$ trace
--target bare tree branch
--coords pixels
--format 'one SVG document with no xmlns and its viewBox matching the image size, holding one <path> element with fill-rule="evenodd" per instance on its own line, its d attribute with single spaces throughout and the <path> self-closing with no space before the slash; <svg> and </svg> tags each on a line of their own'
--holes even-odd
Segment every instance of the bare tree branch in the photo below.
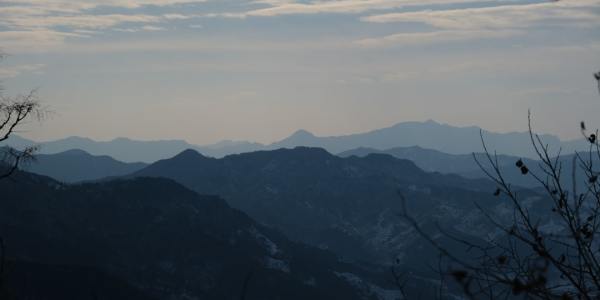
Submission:
<svg viewBox="0 0 600 300">
<path fill-rule="evenodd" d="M 3 93 L 3 88 L 0 84 L 0 142 L 7 141 L 13 133 L 15 133 L 19 127 L 25 124 L 27 120 L 32 119 L 40 120 L 45 116 L 45 112 L 42 108 L 36 94 L 37 90 L 33 90 L 24 95 L 18 95 L 14 97 L 5 96 Z M 0 147 L 0 180 L 8 178 L 16 172 L 22 163 L 32 160 L 37 149 L 35 146 L 30 146 L 19 151 L 8 146 Z M 5 272 L 6 250 L 4 240 L 0 236 L 0 288 L 3 287 Z M 7 55 L 0 51 L 0 61 Z"/>
<path fill-rule="evenodd" d="M 498 186 L 494 193 L 501 201 L 507 199 L 514 209 L 512 221 L 498 220 L 476 203 L 477 207 L 490 223 L 505 233 L 501 237 L 485 241 L 485 245 L 476 245 L 469 241 L 453 236 L 439 228 L 439 232 L 466 247 L 467 251 L 475 252 L 471 259 L 461 259 L 421 229 L 419 223 L 406 211 L 405 200 L 401 195 L 403 210 L 402 217 L 426 240 L 454 265 L 447 271 L 461 287 L 466 297 L 472 299 L 489 299 L 506 298 L 516 295 L 524 295 L 529 299 L 600 299 L 600 242 L 596 238 L 600 232 L 600 172 L 594 167 L 594 159 L 600 160 L 600 145 L 598 141 L 598 131 L 588 133 L 584 122 L 581 123 L 581 132 L 590 145 L 588 154 L 576 153 L 572 156 L 571 185 L 567 186 L 564 177 L 560 148 L 555 157 L 550 151 L 549 147 L 533 129 L 531 113 L 528 113 L 528 130 L 531 145 L 539 161 L 537 168 L 532 169 L 520 159 L 514 163 L 523 176 L 530 176 L 542 186 L 545 193 L 539 203 L 543 207 L 550 205 L 552 209 L 551 215 L 539 209 L 531 210 L 522 199 L 521 194 L 506 181 L 496 153 L 488 150 L 482 131 L 480 135 L 486 163 L 473 154 L 475 162 L 490 180 Z M 539 228 L 542 218 L 557 227 L 552 231 Z M 600 89 L 600 72 L 594 75 Z M 584 178 L 576 177 L 583 172 Z"/>
</svg>

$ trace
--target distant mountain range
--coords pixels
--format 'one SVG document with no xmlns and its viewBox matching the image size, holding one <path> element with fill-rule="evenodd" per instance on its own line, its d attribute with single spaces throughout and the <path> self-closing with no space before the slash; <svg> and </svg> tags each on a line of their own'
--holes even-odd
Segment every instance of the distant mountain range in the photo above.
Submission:
<svg viewBox="0 0 600 300">
<path fill-rule="evenodd" d="M 64 185 L 46 177 L 19 171 L 11 180 L 0 181 L 2 196 L 0 203 L 0 231 L 6 246 L 9 270 L 2 278 L 8 278 L 0 288 L 0 296 L 21 296 L 14 299 L 64 299 L 70 296 L 74 299 L 384 299 L 378 294 L 389 295 L 399 294 L 377 275 L 340 261 L 330 252 L 291 242 L 277 232 L 258 224 L 243 213 L 231 208 L 221 199 L 215 196 L 201 196 L 168 179 L 143 178 L 73 185 Z M 27 275 L 28 270 L 36 273 Z"/>
<path fill-rule="evenodd" d="M 144 162 L 148 163 L 171 157 L 187 149 L 193 149 L 207 156 L 220 158 L 230 154 L 236 154 L 261 150 L 270 150 L 282 148 L 293 148 L 299 146 L 320 147 L 332 153 L 338 153 L 362 147 L 382 149 L 417 146 L 452 154 L 467 154 L 481 151 L 480 128 L 476 127 L 458 127 L 442 124 L 432 121 L 425 122 L 409 122 L 399 123 L 393 126 L 364 133 L 341 136 L 318 137 L 305 130 L 300 130 L 283 140 L 267 145 L 243 141 L 224 141 L 216 144 L 204 146 L 193 145 L 181 140 L 149 141 L 138 141 L 125 138 L 119 138 L 109 141 L 96 141 L 86 138 L 74 137 L 53 141 L 40 143 L 40 153 L 47 154 L 57 153 L 73 149 L 81 149 L 93 155 L 107 155 L 124 162 Z M 533 157 L 534 153 L 531 147 L 528 133 L 495 133 L 483 130 L 483 134 L 488 148 L 501 154 L 523 157 Z M 571 153 L 575 150 L 587 150 L 587 145 L 584 139 L 569 141 L 563 141 L 552 135 L 541 135 L 542 139 L 549 145 L 550 149 L 563 149 L 562 153 Z M 7 143 L 17 148 L 21 148 L 27 145 L 37 144 L 36 142 L 13 135 Z"/>
<path fill-rule="evenodd" d="M 385 154 L 393 156 L 397 158 L 411 160 L 420 168 L 429 172 L 438 172 L 446 174 L 457 174 L 469 178 L 489 178 L 476 162 L 476 158 L 487 171 L 493 171 L 489 161 L 484 153 L 464 154 L 448 154 L 435 150 L 422 148 L 417 146 L 411 147 L 398 147 L 385 150 L 381 150 L 370 148 L 359 148 L 343 152 L 337 155 L 344 157 L 350 157 L 352 156 L 363 157 L 373 154 Z M 505 155 L 497 155 L 494 159 L 496 160 L 505 180 L 509 183 L 524 187 L 541 187 L 541 184 L 531 176 L 523 176 L 520 171 L 515 165 L 518 160 L 522 160 L 531 170 L 541 178 L 546 179 L 545 173 L 540 168 L 540 161 L 536 160 Z M 562 167 L 563 172 L 562 181 L 566 189 L 571 189 L 573 180 L 572 171 L 573 168 L 574 154 L 567 154 L 561 156 L 558 161 Z M 577 166 L 575 174 L 579 186 L 586 186 L 588 179 L 583 169 Z M 590 159 L 589 152 L 579 152 L 584 159 Z M 596 155 L 592 155 L 591 160 L 595 166 L 599 160 Z"/>
<path fill-rule="evenodd" d="M 454 127 L 430 121 L 404 123 L 366 133 L 335 137 L 318 137 L 304 130 L 273 144 L 228 141 L 206 146 L 196 146 L 183 141 L 137 141 L 123 138 L 102 142 L 76 137 L 42 143 L 35 161 L 22 166 L 12 179 L 0 181 L 0 235 L 7 245 L 7 280 L 0 287 L 0 298 L 82 299 L 298 299 L 396 299 L 400 296 L 386 272 L 393 263 L 412 278 L 405 287 L 414 297 L 431 298 L 435 292 L 427 288 L 439 279 L 429 263 L 437 259 L 439 253 L 399 214 L 406 208 L 422 230 L 463 259 L 472 259 L 458 240 L 476 244 L 491 236 L 502 238 L 505 232 L 494 226 L 481 210 L 494 216 L 494 222 L 507 225 L 514 220 L 511 205 L 504 196 L 493 195 L 497 186 L 485 176 L 470 154 L 481 149 L 480 129 L 475 127 Z M 552 201 L 544 201 L 533 178 L 520 174 L 514 163 L 521 158 L 531 171 L 540 173 L 538 161 L 528 158 L 532 156 L 528 133 L 499 134 L 482 131 L 488 148 L 499 153 L 498 164 L 528 210 L 539 222 L 540 228 L 552 228 Z M 570 171 L 575 161 L 572 150 L 590 149 L 584 140 L 563 142 L 550 134 L 541 137 L 553 149 L 562 148 L 565 154 L 559 162 L 565 172 Z M 36 143 L 13 135 L 7 144 L 19 149 Z M 571 187 L 571 177 L 588 184 L 582 171 L 572 176 L 563 176 L 567 190 Z M 476 153 L 475 157 L 489 167 L 484 154 Z M 22 282 L 34 284 L 38 290 L 32 290 Z M 453 298 L 455 290 L 449 289 L 447 298 Z"/>
<path fill-rule="evenodd" d="M 350 150 L 339 153 L 338 156 L 345 157 L 355 156 L 364 157 L 370 154 L 387 154 L 397 158 L 411 160 L 420 168 L 428 172 L 434 172 L 460 174 L 471 174 L 479 170 L 479 169 L 472 154 L 450 154 L 435 150 L 423 148 L 419 146 L 414 146 L 410 147 L 397 147 L 384 150 L 363 147 Z M 513 164 L 519 159 L 513 156 L 501 155 L 498 157 L 501 165 Z M 476 156 L 478 160 L 487 163 L 483 154 L 477 153 Z M 478 174 L 477 178 L 483 177 Z"/>
<path fill-rule="evenodd" d="M 382 151 L 362 148 L 339 157 L 319 148 L 298 147 L 230 155 L 219 159 L 204 156 L 195 150 L 186 150 L 171 158 L 158 161 L 122 177 L 69 185 L 35 174 L 20 172 L 11 180 L 0 181 L 0 234 L 10 246 L 8 254 L 12 277 L 20 280 L 46 282 L 43 277 L 27 277 L 26 272 L 39 272 L 60 280 L 56 284 L 74 279 L 79 288 L 71 292 L 74 298 L 98 288 L 92 276 L 107 286 L 101 290 L 135 299 L 151 298 L 160 299 L 238 299 L 246 281 L 251 282 L 248 299 L 398 299 L 389 275 L 382 274 L 394 262 L 411 278 L 406 289 L 414 296 L 433 297 L 426 288 L 439 278 L 429 264 L 438 257 L 435 249 L 399 215 L 406 207 L 424 231 L 464 259 L 470 259 L 462 244 L 453 239 L 477 243 L 492 236 L 504 235 L 479 209 L 494 215 L 495 222 L 509 224 L 513 218 L 510 201 L 493 195 L 496 186 L 488 180 L 424 171 L 411 161 L 394 157 L 390 154 L 411 158 L 428 168 L 452 170 L 452 164 L 458 164 L 457 169 L 468 172 L 466 155 L 453 155 L 415 147 Z M 78 150 L 43 157 L 45 166 L 77 165 L 60 176 L 72 176 L 99 162 L 127 168 L 132 166 L 104 157 L 97 157 Z M 534 191 L 519 188 L 519 195 L 530 212 L 538 218 L 542 228 L 551 227 L 551 204 Z M 46 284 L 39 293 L 50 299 L 59 299 L 55 284 Z M 29 290 L 14 282 L 10 293 L 33 297 Z M 514 164 L 514 157 L 502 157 L 502 163 Z M 453 236 L 440 235 L 440 227 Z M 103 298 L 116 298 L 104 293 Z"/>
<path fill-rule="evenodd" d="M 51 177 L 60 181 L 70 183 L 82 181 L 87 181 L 96 180 L 108 177 L 113 177 L 126 175 L 139 170 L 147 166 L 147 163 L 126 163 L 118 161 L 109 156 L 94 156 L 82 150 L 70 150 L 54 154 L 40 154 L 35 156 L 35 160 L 26 163 L 22 165 L 22 169 L 34 173 Z"/>
<path fill-rule="evenodd" d="M 127 163 L 116 160 L 109 156 L 95 156 L 84 151 L 75 149 L 55 154 L 38 154 L 33 161 L 23 164 L 21 169 L 34 173 L 51 177 L 65 183 L 71 183 L 85 181 L 90 181 L 127 175 L 147 167 L 148 163 Z M 445 174 L 456 174 L 467 178 L 476 179 L 487 178 L 486 174 L 477 164 L 472 154 L 449 154 L 435 150 L 422 148 L 418 146 L 400 147 L 383 150 L 363 147 L 338 153 L 339 157 L 349 157 L 353 156 L 364 157 L 370 154 L 386 154 L 398 158 L 412 161 L 421 169 L 427 172 L 437 172 Z M 537 160 L 505 155 L 498 155 L 497 160 L 506 180 L 512 184 L 524 187 L 539 187 L 540 183 L 530 176 L 522 176 L 519 169 L 515 167 L 515 162 L 521 158 L 536 174 L 542 174 Z M 573 163 L 573 154 L 562 156 L 560 160 L 564 170 L 571 170 Z M 475 153 L 475 158 L 480 161 L 487 170 L 491 170 L 489 162 L 484 153 Z M 580 167 L 576 175 L 583 187 L 587 178 Z M 566 186 L 572 186 L 572 176 L 563 177 Z M 595 164 L 598 157 L 593 156 Z"/>
<path fill-rule="evenodd" d="M 475 153 L 475 157 L 471 154 L 451 154 L 445 153 L 435 150 L 422 148 L 417 145 L 412 147 L 398 147 L 385 150 L 381 150 L 370 148 L 359 148 L 343 152 L 337 155 L 344 157 L 352 157 L 350 156 L 364 157 L 373 154 L 386 154 L 401 159 L 405 159 L 413 161 L 418 167 L 428 172 L 439 172 L 445 174 L 457 174 L 469 178 L 487 178 L 486 174 L 477 164 L 475 158 L 488 170 L 491 170 L 489 161 L 484 153 Z M 530 186 L 538 186 L 537 182 L 531 177 L 522 175 L 519 169 L 515 167 L 515 163 L 521 158 L 513 156 L 503 155 L 498 155 L 497 158 L 500 168 L 508 182 L 525 187 Z M 530 159 L 522 159 L 525 163 L 533 168 L 538 165 L 537 161 Z"/>
<path fill-rule="evenodd" d="M 31 140 L 25 139 L 16 135 L 12 135 L 3 145 L 9 145 L 17 149 L 21 149 L 27 146 L 35 145 L 39 145 L 39 154 L 54 154 L 76 149 L 82 150 L 92 155 L 106 155 L 123 162 L 144 162 L 149 163 L 162 158 L 173 156 L 186 149 L 198 149 L 197 146 L 193 145 L 181 140 L 140 141 L 123 138 L 119 138 L 109 141 L 95 141 L 89 138 L 77 137 L 70 137 L 54 141 L 44 142 L 39 143 Z"/>
<path fill-rule="evenodd" d="M 397 147 L 405 147 L 418 146 L 424 148 L 431 149 L 451 154 L 468 154 L 482 151 L 481 132 L 489 149 L 500 154 L 527 157 L 535 157 L 535 153 L 531 146 L 529 132 L 501 133 L 490 132 L 477 127 L 457 127 L 438 123 L 433 121 L 425 122 L 406 122 L 397 124 L 393 126 L 364 133 L 343 136 L 323 137 L 317 137 L 306 131 L 302 130 L 283 140 L 268 146 L 272 149 L 281 148 L 292 148 L 296 146 L 322 147 L 332 153 L 338 153 L 361 147 L 366 147 L 378 149 L 387 149 Z M 557 137 L 552 135 L 541 135 L 542 140 L 549 145 L 550 149 L 557 150 L 562 147 L 564 153 L 570 153 L 577 149 L 582 150 L 588 149 L 588 145 L 583 139 L 579 140 L 563 142 Z"/>
</svg>

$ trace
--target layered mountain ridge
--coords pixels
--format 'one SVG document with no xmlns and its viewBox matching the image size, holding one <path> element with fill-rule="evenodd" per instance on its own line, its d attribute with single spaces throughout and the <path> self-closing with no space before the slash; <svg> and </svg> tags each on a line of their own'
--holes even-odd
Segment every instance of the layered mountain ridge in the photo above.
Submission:
<svg viewBox="0 0 600 300">
<path fill-rule="evenodd" d="M 452 154 L 469 154 L 482 149 L 480 137 L 481 131 L 489 148 L 501 154 L 525 157 L 536 157 L 530 146 L 529 132 L 498 133 L 490 132 L 474 126 L 460 127 L 442 124 L 430 120 L 425 122 L 403 122 L 389 127 L 362 133 L 338 136 L 319 137 L 305 130 L 299 130 L 288 137 L 270 144 L 263 144 L 245 141 L 223 141 L 215 144 L 202 146 L 194 145 L 181 140 L 149 141 L 138 141 L 120 137 L 110 141 L 94 141 L 88 138 L 72 137 L 60 140 L 39 143 L 13 135 L 6 144 L 21 149 L 28 145 L 39 144 L 41 153 L 52 154 L 72 149 L 81 149 L 93 155 L 107 155 L 124 162 L 142 162 L 149 163 L 171 157 L 186 149 L 193 149 L 205 155 L 220 158 L 228 155 L 263 150 L 272 150 L 282 148 L 293 148 L 299 146 L 306 146 L 323 148 L 332 153 L 338 153 L 362 147 L 382 149 L 417 146 Z M 587 145 L 584 139 L 564 141 L 553 135 L 540 135 L 551 149 L 562 149 L 564 154 L 587 150 Z"/>
<path fill-rule="evenodd" d="M 474 203 L 493 207 L 501 204 L 492 194 L 495 187 L 491 182 L 483 179 L 467 179 L 459 176 L 424 172 L 411 161 L 399 159 L 383 154 L 371 154 L 363 158 L 357 157 L 341 158 L 318 148 L 297 147 L 299 148 L 257 152 L 228 156 L 221 159 L 209 158 L 193 150 L 188 150 L 170 159 L 159 161 L 133 174 L 132 177 L 164 177 L 172 179 L 199 193 L 220 195 L 232 206 L 245 212 L 261 223 L 280 230 L 292 239 L 330 250 L 350 260 L 363 260 L 386 264 L 394 261 L 397 255 L 410 250 L 410 239 L 416 239 L 415 233 L 398 216 L 402 209 L 401 193 L 408 201 L 408 207 L 416 209 L 415 213 L 430 217 L 429 222 L 440 221 L 456 227 L 464 226 L 464 215 L 473 214 L 476 210 Z M 451 208 L 457 212 L 452 214 L 442 212 Z M 402 235 L 410 231 L 410 238 Z"/>
</svg>

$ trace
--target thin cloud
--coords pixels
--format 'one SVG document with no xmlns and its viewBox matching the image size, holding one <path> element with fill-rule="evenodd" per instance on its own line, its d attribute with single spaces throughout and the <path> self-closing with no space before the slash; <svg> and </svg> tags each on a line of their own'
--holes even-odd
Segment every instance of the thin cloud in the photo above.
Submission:
<svg viewBox="0 0 600 300">
<path fill-rule="evenodd" d="M 31 0 L 27 1 L 16 2 L 0 8 L 0 26 L 8 28 L 0 33 L 3 49 L 10 52 L 26 52 L 47 50 L 61 46 L 69 39 L 90 37 L 109 29 L 116 29 L 115 31 L 137 32 L 142 31 L 161 31 L 166 29 L 160 24 L 189 18 L 188 16 L 172 13 L 161 15 L 135 14 L 92 14 L 89 10 L 97 7 L 104 6 L 128 8 L 135 8 L 147 5 L 163 6 L 177 4 L 205 2 L 201 1 L 164 0 L 124 1 L 111 0 L 105 1 L 90 1 Z"/>
<path fill-rule="evenodd" d="M 130 28 L 115 28 L 114 31 L 123 32 L 134 33 L 146 31 L 163 31 L 167 30 L 166 28 L 162 27 L 149 25 L 145 25 L 145 26 Z"/>
<path fill-rule="evenodd" d="M 439 5 L 446 5 L 472 3 L 476 1 L 470 0 L 422 0 L 418 1 L 414 0 L 349 0 L 327 1 L 314 1 L 306 3 L 295 1 L 285 1 L 269 0 L 267 1 L 255 1 L 254 3 L 268 4 L 270 7 L 252 10 L 244 13 L 232 14 L 223 14 L 220 16 L 239 17 L 257 16 L 268 17 L 287 15 L 331 13 L 344 14 L 356 14 L 371 11 L 397 9 L 406 7 Z M 486 2 L 512 2 L 509 0 L 492 0 Z"/>
<path fill-rule="evenodd" d="M 106 29 L 124 23 L 156 23 L 162 21 L 161 17 L 146 15 L 133 15 L 112 14 L 108 15 L 88 15 L 66 16 L 47 16 L 43 18 L 33 17 L 26 17 L 10 18 L 0 21 L 2 25 L 14 28 L 34 29 L 39 28 L 66 27 L 73 29 Z"/>
<path fill-rule="evenodd" d="M 7 8 L 34 8 L 46 12 L 50 11 L 55 12 L 69 12 L 73 13 L 100 7 L 133 8 L 137 8 L 145 6 L 166 6 L 182 4 L 190 4 L 206 2 L 208 0 L 91 0 L 83 1 L 61 0 L 25 0 L 11 6 L 7 6 Z"/>
<path fill-rule="evenodd" d="M 478 8 L 469 8 L 445 10 L 428 10 L 413 12 L 402 12 L 374 15 L 361 18 L 362 21 L 374 23 L 422 23 L 430 26 L 435 29 L 429 32 L 407 33 L 400 33 L 379 37 L 363 39 L 355 42 L 361 46 L 372 47 L 387 46 L 395 44 L 423 44 L 447 41 L 459 41 L 484 38 L 504 38 L 522 34 L 539 25 L 551 25 L 587 27 L 600 26 L 600 15 L 596 9 L 600 8 L 600 0 L 574 0 L 549 3 L 527 4 L 519 4 Z"/>
<path fill-rule="evenodd" d="M 501 29 L 530 26 L 534 24 L 549 21 L 561 21 L 566 24 L 600 24 L 600 14 L 594 12 L 593 8 L 600 8 L 600 0 L 573 0 L 571 1 L 562 1 L 549 3 L 509 5 L 479 8 L 470 8 L 446 10 L 428 10 L 413 12 L 402 12 L 374 15 L 361 18 L 365 22 L 381 23 L 404 22 L 418 22 L 442 29 Z"/>
<path fill-rule="evenodd" d="M 68 38 L 84 38 L 89 37 L 89 35 L 78 33 L 70 33 L 44 29 L 35 29 L 37 30 L 17 31 L 0 31 L 0 39 L 2 42 L 2 49 L 10 53 L 15 52 L 16 53 L 38 51 L 46 51 L 52 49 L 56 49 L 63 45 Z"/>
<path fill-rule="evenodd" d="M 141 23 L 156 22 L 168 20 L 178 20 L 190 18 L 190 16 L 172 13 L 161 15 L 127 14 L 91 14 L 89 10 L 100 7 L 125 8 L 139 8 L 145 6 L 167 6 L 181 4 L 205 3 L 208 0 L 95 0 L 83 1 L 61 0 L 25 0 L 8 4 L 0 8 L 0 24 L 14 29 L 31 28 L 45 28 L 55 26 L 61 26 L 81 28 L 105 28 L 126 22 L 136 22 Z"/>
<path fill-rule="evenodd" d="M 123 32 L 162 31 L 173 27 L 165 26 L 172 22 L 186 22 L 189 28 L 200 28 L 193 19 L 205 17 L 243 18 L 250 17 L 270 17 L 290 15 L 308 15 L 326 13 L 349 14 L 362 14 L 360 20 L 366 24 L 373 23 L 423 23 L 433 28 L 428 32 L 404 32 L 378 37 L 368 37 L 352 43 L 352 38 L 345 39 L 348 45 L 367 47 L 388 46 L 396 43 L 413 44 L 432 43 L 444 41 L 461 41 L 482 38 L 501 38 L 522 34 L 535 24 L 547 25 L 557 21 L 561 24 L 581 26 L 596 26 L 600 24 L 600 0 L 568 0 L 529 4 L 518 4 L 513 0 L 488 0 L 483 3 L 496 6 L 478 8 L 446 9 L 450 7 L 475 5 L 475 0 L 360 0 L 310 1 L 272 0 L 240 1 L 240 8 L 259 7 L 245 11 L 232 11 L 189 14 L 170 9 L 168 13 L 146 14 L 134 9 L 148 5 L 161 7 L 183 4 L 203 3 L 209 0 L 105 0 L 76 1 L 58 0 L 25 0 L 0 7 L 0 25 L 9 29 L 1 33 L 9 38 L 3 40 L 4 47 L 10 51 L 18 49 L 54 47 L 72 39 L 89 37 L 102 32 Z M 116 7 L 132 9 L 131 14 L 95 14 L 92 9 L 99 7 Z M 418 11 L 406 12 L 397 12 L 408 8 Z M 374 14 L 365 17 L 365 13 Z"/>
<path fill-rule="evenodd" d="M 141 27 L 141 29 L 144 31 L 163 31 L 167 29 L 163 27 L 149 25 L 146 25 Z"/>
<path fill-rule="evenodd" d="M 444 30 L 442 31 L 407 33 L 401 33 L 389 35 L 381 37 L 363 39 L 355 42 L 358 45 L 364 47 L 378 47 L 395 45 L 399 44 L 404 45 L 419 45 L 446 42 L 466 41 L 467 40 L 487 38 L 506 38 L 524 33 L 522 31 L 510 30 L 476 30 L 460 31 Z"/>
</svg>

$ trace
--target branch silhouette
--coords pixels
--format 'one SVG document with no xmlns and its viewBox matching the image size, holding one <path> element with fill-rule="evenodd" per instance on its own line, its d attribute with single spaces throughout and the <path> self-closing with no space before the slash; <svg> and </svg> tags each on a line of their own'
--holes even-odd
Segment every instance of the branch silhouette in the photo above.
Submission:
<svg viewBox="0 0 600 300">
<path fill-rule="evenodd" d="M 600 191 L 599 172 L 593 163 L 600 160 L 600 145 L 598 141 L 598 131 L 589 132 L 584 122 L 580 124 L 582 134 L 590 145 L 587 151 L 573 153 L 571 170 L 564 169 L 560 148 L 555 156 L 533 128 L 532 115 L 528 112 L 528 129 L 531 146 L 538 160 L 538 165 L 527 165 L 521 158 L 515 162 L 515 166 L 523 176 L 529 176 L 540 184 L 542 199 L 531 208 L 523 191 L 507 182 L 499 163 L 497 153 L 489 150 L 482 131 L 480 136 L 484 154 L 484 160 L 473 154 L 473 158 L 478 166 L 497 187 L 493 193 L 501 201 L 509 201 L 513 211 L 511 221 L 500 220 L 475 202 L 477 208 L 493 226 L 503 233 L 500 237 L 486 239 L 481 246 L 451 235 L 438 227 L 439 232 L 462 245 L 469 251 L 474 253 L 471 258 L 463 259 L 438 242 L 425 232 L 406 209 L 404 196 L 400 196 L 403 206 L 402 217 L 430 244 L 449 261 L 444 270 L 440 267 L 441 276 L 450 276 L 468 299 L 493 299 L 520 296 L 535 299 L 599 299 L 600 292 L 600 243 L 597 239 L 600 227 Z M 552 231 L 541 226 L 542 221 L 551 222 L 555 225 Z M 571 176 L 571 186 L 567 186 L 564 176 Z M 585 178 L 577 178 L 578 170 L 582 170 Z M 594 75 L 600 87 L 600 72 Z M 546 206 L 551 207 L 550 212 L 543 211 Z"/>
</svg>

